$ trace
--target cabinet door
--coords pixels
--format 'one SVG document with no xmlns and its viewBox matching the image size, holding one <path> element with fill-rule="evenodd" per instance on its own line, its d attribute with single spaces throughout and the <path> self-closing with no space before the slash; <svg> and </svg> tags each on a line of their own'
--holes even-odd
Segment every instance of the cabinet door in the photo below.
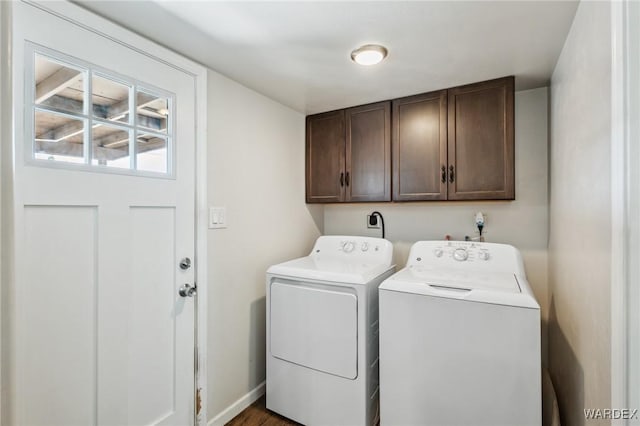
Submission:
<svg viewBox="0 0 640 426">
<path fill-rule="evenodd" d="M 392 138 L 393 154 L 393 200 L 398 201 L 445 200 L 447 195 L 446 171 L 447 163 L 447 90 L 429 93 L 393 100 L 393 134 Z"/>
<path fill-rule="evenodd" d="M 515 198 L 514 153 L 514 77 L 509 77 L 448 89 L 448 143 L 449 177 L 448 200 L 476 200 L 480 199 L 493 200 L 511 200 Z"/>
<path fill-rule="evenodd" d="M 382 102 L 348 109 L 346 111 L 347 134 L 346 141 L 346 194 L 345 201 L 355 202 L 368 201 L 391 201 L 391 156 L 390 133 L 390 102 Z"/>
<path fill-rule="evenodd" d="M 345 117 L 344 110 L 340 110 L 316 115 L 308 116 L 306 122 L 306 198 L 308 203 L 324 203 L 339 202 L 344 200 L 346 175 L 345 174 Z"/>
</svg>

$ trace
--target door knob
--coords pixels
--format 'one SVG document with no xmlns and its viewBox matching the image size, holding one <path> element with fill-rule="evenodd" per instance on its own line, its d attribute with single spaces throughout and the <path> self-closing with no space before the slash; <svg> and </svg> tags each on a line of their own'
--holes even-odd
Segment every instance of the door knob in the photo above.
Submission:
<svg viewBox="0 0 640 426">
<path fill-rule="evenodd" d="M 191 286 L 190 284 L 186 283 L 187 284 L 183 284 L 179 289 L 179 292 L 178 292 L 181 297 L 192 297 L 196 294 L 197 290 L 195 285 Z"/>
</svg>

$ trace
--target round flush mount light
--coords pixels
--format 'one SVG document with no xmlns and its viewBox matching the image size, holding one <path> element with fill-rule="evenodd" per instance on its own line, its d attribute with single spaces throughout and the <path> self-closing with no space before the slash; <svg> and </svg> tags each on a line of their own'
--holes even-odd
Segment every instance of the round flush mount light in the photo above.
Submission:
<svg viewBox="0 0 640 426">
<path fill-rule="evenodd" d="M 360 47 L 351 52 L 351 59 L 358 64 L 367 66 L 374 65 L 379 63 L 387 56 L 388 52 L 386 48 L 380 45 L 369 44 Z"/>
</svg>

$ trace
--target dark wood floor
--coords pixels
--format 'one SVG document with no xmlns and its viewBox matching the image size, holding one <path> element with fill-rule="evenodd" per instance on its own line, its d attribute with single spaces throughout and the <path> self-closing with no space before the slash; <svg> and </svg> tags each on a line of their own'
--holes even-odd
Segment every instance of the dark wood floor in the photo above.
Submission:
<svg viewBox="0 0 640 426">
<path fill-rule="evenodd" d="M 296 426 L 299 424 L 266 409 L 266 397 L 263 396 L 231 420 L 226 426 Z"/>
</svg>

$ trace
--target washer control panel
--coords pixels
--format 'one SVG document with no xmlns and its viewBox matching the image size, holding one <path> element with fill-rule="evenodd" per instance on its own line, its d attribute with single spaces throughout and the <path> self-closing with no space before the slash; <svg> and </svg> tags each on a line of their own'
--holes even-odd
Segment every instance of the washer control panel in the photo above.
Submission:
<svg viewBox="0 0 640 426">
<path fill-rule="evenodd" d="M 419 241 L 412 246 L 405 266 L 418 268 L 427 271 L 445 270 L 449 271 L 453 270 L 466 271 L 466 273 L 492 273 L 503 272 L 524 274 L 524 267 L 520 253 L 515 247 L 505 244 L 467 241 L 447 241 L 438 240 L 434 241 Z"/>
<path fill-rule="evenodd" d="M 423 245 L 422 250 L 412 256 L 409 260 L 410 263 L 431 264 L 435 260 L 437 264 L 450 263 L 477 262 L 490 262 L 492 259 L 492 249 L 490 244 L 475 242 L 449 241 L 430 241 L 417 243 Z"/>
</svg>

